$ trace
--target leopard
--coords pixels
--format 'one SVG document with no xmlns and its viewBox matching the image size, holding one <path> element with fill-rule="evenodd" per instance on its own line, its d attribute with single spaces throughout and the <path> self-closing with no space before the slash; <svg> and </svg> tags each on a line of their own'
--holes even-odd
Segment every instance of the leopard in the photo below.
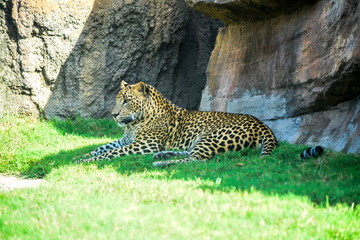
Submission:
<svg viewBox="0 0 360 240">
<path fill-rule="evenodd" d="M 229 151 L 238 151 L 248 148 L 261 147 L 261 157 L 268 156 L 278 146 L 278 142 L 272 130 L 264 123 L 252 115 L 214 111 L 190 111 L 175 105 L 152 86 L 141 81 L 135 84 L 129 84 L 122 80 L 120 90 L 116 96 L 115 105 L 111 113 L 118 126 L 125 127 L 122 138 L 99 147 L 93 151 L 82 156 L 76 163 L 83 163 L 106 160 L 133 154 L 152 154 L 155 161 L 151 163 L 156 167 L 164 167 L 176 164 L 196 162 L 206 162 L 218 154 Z M 175 156 L 177 159 L 167 160 Z"/>
</svg>

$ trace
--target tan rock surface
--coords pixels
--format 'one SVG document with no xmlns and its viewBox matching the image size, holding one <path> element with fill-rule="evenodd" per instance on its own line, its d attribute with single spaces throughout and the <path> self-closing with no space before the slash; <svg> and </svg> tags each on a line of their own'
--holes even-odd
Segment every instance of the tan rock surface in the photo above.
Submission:
<svg viewBox="0 0 360 240">
<path fill-rule="evenodd" d="M 207 72 L 207 83 L 203 93 L 200 109 L 244 113 L 251 114 L 270 124 L 280 140 L 296 143 L 319 144 L 338 150 L 360 153 L 360 117 L 359 112 L 360 98 L 360 8 L 359 1 L 352 0 L 336 1 L 321 0 L 315 3 L 305 4 L 295 12 L 287 13 L 278 6 L 280 15 L 256 20 L 250 18 L 229 24 L 220 29 L 215 46 L 210 59 Z M 188 1 L 186 2 L 198 2 L 214 9 L 222 9 L 225 4 L 247 4 L 244 8 L 253 6 L 253 1 Z M 254 1 L 259 4 L 279 3 L 279 1 Z M 224 17 L 231 18 L 237 11 L 232 11 Z M 215 13 L 214 17 L 205 9 L 203 12 L 215 18 L 220 18 Z M 202 11 L 200 7 L 195 9 Z"/>
</svg>

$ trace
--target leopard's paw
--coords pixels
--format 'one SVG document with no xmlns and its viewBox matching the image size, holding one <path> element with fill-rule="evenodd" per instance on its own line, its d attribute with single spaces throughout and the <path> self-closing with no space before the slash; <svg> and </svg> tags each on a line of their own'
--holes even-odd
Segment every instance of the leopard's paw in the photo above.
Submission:
<svg viewBox="0 0 360 240">
<path fill-rule="evenodd" d="M 173 162 L 169 161 L 158 161 L 151 163 L 154 165 L 152 166 L 159 167 L 166 167 L 174 164 Z"/>
<path fill-rule="evenodd" d="M 168 151 L 162 151 L 164 152 L 159 152 L 153 155 L 153 159 L 167 159 L 172 157 L 178 154 L 174 153 L 176 152 Z"/>
</svg>

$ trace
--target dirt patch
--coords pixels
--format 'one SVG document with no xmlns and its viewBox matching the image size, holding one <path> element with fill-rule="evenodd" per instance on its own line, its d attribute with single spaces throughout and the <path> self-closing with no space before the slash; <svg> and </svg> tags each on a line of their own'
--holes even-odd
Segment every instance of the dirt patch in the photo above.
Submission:
<svg viewBox="0 0 360 240">
<path fill-rule="evenodd" d="M 44 180 L 40 179 L 23 179 L 13 176 L 1 176 L 0 174 L 0 191 L 8 191 L 20 188 L 31 188 L 39 186 Z"/>
</svg>

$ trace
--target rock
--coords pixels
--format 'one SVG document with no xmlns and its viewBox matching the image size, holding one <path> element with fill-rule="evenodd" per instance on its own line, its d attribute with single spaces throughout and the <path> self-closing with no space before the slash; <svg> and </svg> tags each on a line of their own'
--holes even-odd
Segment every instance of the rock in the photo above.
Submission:
<svg viewBox="0 0 360 240">
<path fill-rule="evenodd" d="M 26 95 L 15 94 L 10 91 L 12 90 L 7 89 L 7 87 L 0 83 L 0 117 L 4 115 L 14 115 L 18 114 L 23 115 L 28 115 L 37 117 L 41 117 L 37 107 L 32 100 L 30 96 Z"/>
<path fill-rule="evenodd" d="M 185 0 L 188 5 L 195 10 L 207 14 L 213 18 L 218 19 L 227 24 L 232 24 L 245 23 L 247 22 L 264 20 L 269 18 L 276 17 L 282 14 L 287 14 L 291 13 L 307 4 L 313 3 L 318 0 L 299 0 L 295 1 L 281 0 L 234 0 L 215 0 Z"/>
<path fill-rule="evenodd" d="M 199 7 L 197 1 L 187 1 L 195 4 L 195 8 L 215 18 L 221 19 L 230 24 L 220 29 L 207 71 L 207 81 L 201 101 L 200 109 L 251 114 L 269 123 L 280 140 L 304 144 L 319 144 L 340 151 L 360 153 L 360 117 L 358 112 L 360 89 L 360 10 L 359 1 L 352 0 L 336 1 L 321 0 L 311 4 L 304 3 L 303 7 L 294 12 L 292 7 L 290 14 L 280 6 L 276 7 L 277 16 L 266 16 L 255 19 L 248 16 L 248 21 L 244 18 L 232 21 L 225 19 L 235 19 L 239 17 L 235 10 L 223 14 L 224 3 L 215 3 L 211 1 L 200 1 L 203 7 Z M 248 4 L 243 6 L 245 10 L 254 6 L 248 1 L 226 1 L 226 4 Z M 262 12 L 271 2 L 279 5 L 280 1 L 251 1 L 257 4 L 264 4 L 264 8 L 258 7 Z M 248 15 L 255 13 L 250 9 Z"/>
<path fill-rule="evenodd" d="M 173 94 L 165 96 L 173 101 L 172 102 L 179 106 L 184 107 L 190 110 L 197 110 L 199 107 L 201 99 L 201 93 L 206 83 L 206 71 L 211 52 L 214 47 L 218 28 L 223 25 L 219 22 L 213 22 L 210 18 L 191 10 L 190 15 L 190 21 L 187 27 L 187 33 L 179 49 L 179 60 L 174 70 L 173 81 L 173 85 L 168 86 L 173 89 Z"/>
<path fill-rule="evenodd" d="M 343 151 L 349 153 L 360 153 L 360 129 L 359 125 L 360 121 L 360 97 L 353 99 L 353 100 L 341 103 L 333 109 L 325 111 L 321 111 L 303 115 L 298 117 L 292 117 L 281 119 L 265 121 L 276 134 L 279 139 L 292 143 L 305 143 L 309 145 L 314 146 L 319 144 L 337 151 Z"/>
<path fill-rule="evenodd" d="M 54 1 L 42 1 L 38 0 L 32 1 L 18 0 L 0 1 L 0 69 L 1 74 L 0 81 L 2 92 L 7 94 L 0 96 L 7 103 L 3 106 L 0 106 L 0 116 L 7 113 L 14 113 L 38 116 L 42 110 L 46 108 L 48 101 L 50 97 L 61 66 L 64 63 L 71 52 L 81 32 L 87 17 L 90 14 L 93 2 L 84 0 L 64 2 Z"/>
<path fill-rule="evenodd" d="M 54 1 L 0 0 L 0 80 L 1 92 L 7 94 L 0 96 L 4 101 L 11 101 L 10 95 L 25 101 L 8 102 L 7 108 L 0 106 L 0 116 L 6 112 L 17 112 L 16 108 L 26 105 L 30 115 L 38 115 L 41 111 L 48 117 L 68 117 L 80 114 L 85 117 L 103 117 L 109 115 L 122 79 L 132 84 L 141 80 L 156 86 L 165 96 L 184 107 L 194 109 L 199 106 L 202 90 L 206 81 L 205 71 L 215 40 L 219 23 L 188 8 L 183 0 L 159 1 L 82 0 Z M 191 91 L 184 91 L 185 87 Z"/>
</svg>

